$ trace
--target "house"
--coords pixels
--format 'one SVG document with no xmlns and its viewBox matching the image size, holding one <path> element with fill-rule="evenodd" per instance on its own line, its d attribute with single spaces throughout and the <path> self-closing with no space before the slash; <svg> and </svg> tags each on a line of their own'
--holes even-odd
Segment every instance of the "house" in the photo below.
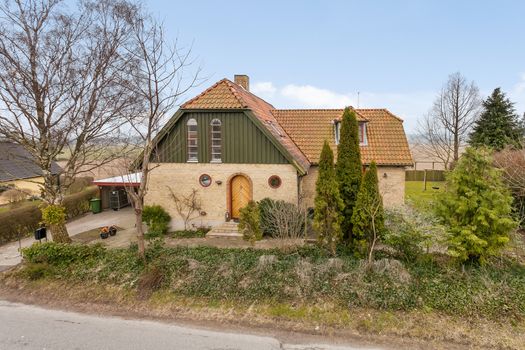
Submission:
<svg viewBox="0 0 525 350">
<path fill-rule="evenodd" d="M 160 204 L 175 218 L 180 218 L 172 195 L 181 198 L 196 189 L 202 204 L 192 223 L 196 226 L 217 226 L 232 218 L 239 218 L 239 210 L 251 200 L 257 201 L 267 197 L 313 207 L 320 152 L 324 140 L 328 140 L 332 149 L 336 152 L 343 109 L 276 109 L 269 103 L 249 92 L 249 78 L 244 75 L 236 75 L 233 82 L 227 79 L 221 80 L 197 96 L 184 103 L 156 137 L 156 147 L 146 201 L 147 204 Z M 386 207 L 401 205 L 404 201 L 405 167 L 412 165 L 412 160 L 404 130 L 402 120 L 385 109 L 356 109 L 359 123 L 362 158 L 364 166 L 375 160 L 378 166 L 378 173 Z M 181 220 L 175 220 L 173 228 L 180 228 Z"/>
<path fill-rule="evenodd" d="M 29 153 L 20 145 L 10 142 L 4 141 L 0 141 L 0 186 L 5 187 L 14 187 L 30 194 L 36 195 L 40 195 L 41 191 L 41 185 L 44 181 L 42 174 L 42 170 Z M 51 173 L 56 176 L 61 172 L 61 168 L 54 162 L 51 163 Z"/>
</svg>

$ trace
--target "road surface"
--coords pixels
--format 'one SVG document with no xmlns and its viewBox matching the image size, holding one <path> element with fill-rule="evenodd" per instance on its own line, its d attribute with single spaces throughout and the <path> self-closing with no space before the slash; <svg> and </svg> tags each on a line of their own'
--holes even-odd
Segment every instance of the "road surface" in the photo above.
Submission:
<svg viewBox="0 0 525 350">
<path fill-rule="evenodd" d="M 260 350 L 280 350 L 284 349 L 297 350 L 351 350 L 359 348 L 311 344 L 283 344 L 277 338 L 253 335 L 212 331 L 165 323 L 141 320 L 132 320 L 115 317 L 105 317 L 53 310 L 0 300 L 0 350 L 15 350 L 19 349 L 30 350 L 34 349 L 44 350 L 111 349 L 140 350 L 153 349 L 157 350 L 166 349 L 195 350 L 235 350 L 239 349 Z"/>
</svg>

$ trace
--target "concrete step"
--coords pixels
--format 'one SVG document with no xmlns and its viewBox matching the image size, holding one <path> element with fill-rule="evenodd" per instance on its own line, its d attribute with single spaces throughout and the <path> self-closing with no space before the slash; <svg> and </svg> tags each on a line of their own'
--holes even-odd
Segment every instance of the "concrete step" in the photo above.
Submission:
<svg viewBox="0 0 525 350">
<path fill-rule="evenodd" d="M 238 231 L 238 224 L 234 222 L 226 222 L 218 226 L 214 227 L 211 231 L 208 232 L 206 236 L 208 238 L 242 238 L 242 233 L 241 235 Z"/>
</svg>

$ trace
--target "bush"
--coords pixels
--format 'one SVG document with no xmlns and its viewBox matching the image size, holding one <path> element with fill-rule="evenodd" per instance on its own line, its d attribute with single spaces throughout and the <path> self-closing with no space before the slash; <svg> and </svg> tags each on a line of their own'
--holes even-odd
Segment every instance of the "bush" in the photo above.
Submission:
<svg viewBox="0 0 525 350">
<path fill-rule="evenodd" d="M 162 235 L 167 233 L 169 224 L 171 220 L 170 215 L 159 205 L 154 205 L 148 206 L 148 205 L 144 207 L 142 214 L 142 219 L 148 226 L 148 233 L 153 234 L 157 234 Z"/>
<path fill-rule="evenodd" d="M 33 281 L 41 279 L 47 277 L 52 276 L 52 270 L 50 265 L 46 263 L 29 263 L 24 266 L 18 273 L 18 275 L 29 280 Z"/>
<path fill-rule="evenodd" d="M 437 204 L 436 211 L 441 221 L 448 228 L 448 252 L 460 262 L 470 261 L 478 263 L 484 263 L 488 257 L 498 255 L 501 250 L 509 241 L 509 233 L 517 226 L 511 215 L 512 209 L 512 198 L 507 188 L 504 184 L 501 170 L 493 167 L 491 154 L 488 150 L 468 148 L 454 169 L 447 177 L 446 191 L 442 193 Z"/>
<path fill-rule="evenodd" d="M 20 234 L 20 237 L 25 237 L 31 235 L 35 230 L 41 226 L 40 222 L 42 218 L 40 209 L 35 205 L 28 205 L 20 208 L 13 209 L 0 213 L 0 245 L 17 239 Z"/>
<path fill-rule="evenodd" d="M 2 193 L 2 197 L 6 199 L 12 206 L 14 206 L 21 203 L 22 201 L 26 199 L 27 195 L 27 194 L 22 191 L 22 190 L 14 188 L 12 188 Z"/>
<path fill-rule="evenodd" d="M 432 242 L 432 234 L 439 229 L 431 227 L 433 222 L 431 218 L 427 217 L 422 214 L 418 213 L 411 209 L 406 209 L 405 211 L 397 210 L 385 211 L 385 224 L 386 230 L 383 242 L 395 250 L 397 257 L 405 261 L 410 262 L 416 261 L 425 252 L 425 248 L 428 251 Z"/>
<path fill-rule="evenodd" d="M 90 176 L 85 176 L 83 177 L 75 177 L 72 182 L 68 189 L 68 194 L 73 194 L 78 193 L 83 191 L 92 184 L 94 178 Z"/>
<path fill-rule="evenodd" d="M 140 276 L 138 280 L 138 294 L 141 299 L 146 299 L 150 297 L 153 292 L 161 288 L 166 279 L 166 273 L 164 269 L 156 265 L 152 265 L 144 270 Z"/>
<path fill-rule="evenodd" d="M 67 218 L 70 219 L 88 212 L 90 207 L 89 200 L 95 198 L 99 197 L 99 190 L 97 186 L 88 187 L 88 188 L 81 192 L 70 195 L 64 197 L 62 204 L 66 210 Z"/>
<path fill-rule="evenodd" d="M 262 239 L 262 231 L 260 225 L 260 214 L 258 206 L 256 202 L 251 201 L 244 208 L 240 209 L 239 228 L 243 235 L 244 239 L 248 240 L 252 242 Z"/>
<path fill-rule="evenodd" d="M 72 263 L 79 262 L 84 262 L 91 258 L 98 258 L 104 255 L 106 250 L 101 244 L 91 245 L 71 244 L 50 242 L 46 242 L 41 244 L 34 244 L 29 247 L 22 249 L 22 255 L 25 260 L 30 263 L 46 263 L 55 265 L 59 265 L 63 264 L 67 266 Z"/>
<path fill-rule="evenodd" d="M 260 225 L 262 232 L 275 238 L 280 238 L 284 239 L 289 238 L 297 238 L 304 235 L 305 215 L 295 204 L 283 201 L 284 200 L 275 201 L 269 198 L 265 198 L 258 203 L 260 214 Z"/>
</svg>

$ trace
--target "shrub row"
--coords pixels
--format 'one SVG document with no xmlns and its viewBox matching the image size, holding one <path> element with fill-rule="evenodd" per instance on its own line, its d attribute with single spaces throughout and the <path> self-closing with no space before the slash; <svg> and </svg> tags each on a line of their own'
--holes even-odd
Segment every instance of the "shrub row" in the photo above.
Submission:
<svg viewBox="0 0 525 350">
<path fill-rule="evenodd" d="M 24 256 L 31 262 L 51 265 L 46 271 L 40 271 L 38 275 L 61 279 L 73 283 L 84 283 L 88 281 L 133 289 L 145 288 L 148 281 L 152 289 L 162 289 L 182 296 L 202 298 L 219 301 L 228 300 L 246 304 L 261 302 L 296 303 L 321 303 L 331 302 L 346 307 L 361 307 L 385 310 L 435 310 L 447 314 L 477 317 L 520 319 L 525 318 L 525 267 L 514 262 L 502 260 L 483 266 L 467 266 L 464 272 L 430 258 L 411 263 L 403 263 L 384 255 L 370 266 L 351 256 L 340 254 L 340 258 L 333 258 L 317 247 L 298 248 L 293 251 L 242 249 L 223 249 L 208 247 L 186 247 L 166 248 L 159 244 L 152 244 L 147 250 L 147 268 L 137 256 L 136 248 L 108 250 L 100 247 L 68 246 L 45 243 L 24 251 Z"/>
<path fill-rule="evenodd" d="M 19 236 L 21 237 L 25 237 L 32 234 L 40 225 L 41 217 L 41 213 L 39 207 L 36 205 L 27 205 L 22 207 L 13 209 L 0 213 L 0 245 L 12 241 L 17 240 Z"/>
<path fill-rule="evenodd" d="M 16 240 L 20 237 L 25 237 L 31 235 L 40 225 L 42 217 L 40 209 L 36 203 L 27 205 L 0 213 L 0 245 Z M 71 195 L 65 197 L 63 203 L 66 209 L 68 220 L 89 211 L 89 200 L 98 196 L 99 192 L 98 187 L 92 186 L 81 192 Z"/>
<path fill-rule="evenodd" d="M 89 200 L 93 198 L 99 197 L 99 190 L 97 186 L 93 186 L 88 188 L 81 192 L 70 195 L 65 197 L 63 201 L 63 205 L 65 206 L 68 219 L 78 216 L 89 211 Z"/>
</svg>

